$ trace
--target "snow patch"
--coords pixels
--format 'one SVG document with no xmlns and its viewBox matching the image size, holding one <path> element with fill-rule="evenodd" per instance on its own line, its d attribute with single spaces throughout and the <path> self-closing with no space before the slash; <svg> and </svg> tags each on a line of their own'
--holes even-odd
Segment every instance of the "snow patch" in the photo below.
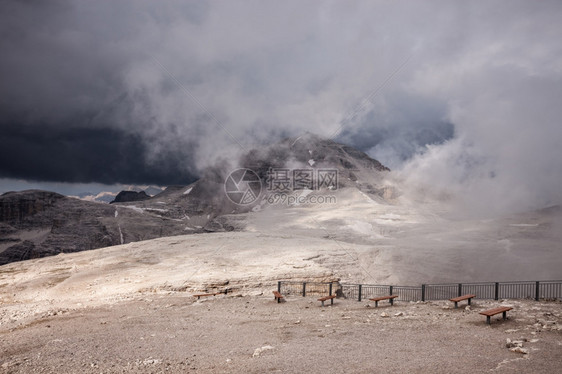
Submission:
<svg viewBox="0 0 562 374">
<path fill-rule="evenodd" d="M 188 188 L 185 192 L 184 190 L 183 195 L 187 195 L 188 194 L 192 191 L 193 187 Z"/>
<path fill-rule="evenodd" d="M 120 243 L 123 244 L 124 244 L 124 238 L 120 225 L 118 225 L 118 228 L 120 236 Z"/>
<path fill-rule="evenodd" d="M 307 189 L 303 189 L 299 195 L 299 197 L 303 198 L 307 196 L 313 192 L 313 190 Z M 300 205 L 298 201 L 296 201 L 292 204 L 295 205 Z"/>
<path fill-rule="evenodd" d="M 380 216 L 381 219 L 390 220 L 400 220 L 402 219 L 401 215 L 392 213 L 388 213 Z"/>
<path fill-rule="evenodd" d="M 372 235 L 373 233 L 373 227 L 370 223 L 362 221 L 355 221 L 350 224 L 347 226 L 351 229 L 362 234 L 368 235 Z"/>
<path fill-rule="evenodd" d="M 162 212 L 160 213 L 168 212 L 168 209 L 152 208 L 140 208 L 147 211 Z"/>
<path fill-rule="evenodd" d="M 142 208 L 132 205 L 122 205 L 123 208 L 131 209 L 141 213 L 144 213 L 144 210 Z"/>
<path fill-rule="evenodd" d="M 316 163 L 315 162 L 313 159 L 309 159 L 311 160 L 308 160 L 308 164 L 311 166 L 312 166 Z"/>
<path fill-rule="evenodd" d="M 164 213 L 169 211 L 168 209 L 152 208 L 146 208 L 138 207 L 134 205 L 123 205 L 120 207 L 131 209 L 136 211 L 142 213 L 145 211 L 152 212 L 157 212 Z"/>
<path fill-rule="evenodd" d="M 358 192 L 364 197 L 366 198 L 368 202 L 372 204 L 376 204 L 378 205 L 376 201 L 375 201 L 369 196 L 363 192 L 359 190 Z M 332 186 L 327 187 L 330 189 L 331 189 L 334 187 Z"/>
<path fill-rule="evenodd" d="M 403 219 L 401 215 L 391 213 L 387 213 L 380 216 L 374 219 L 374 222 L 381 225 L 398 225 L 403 224 L 408 222 Z M 408 223 L 412 223 L 414 222 L 410 222 Z"/>
<path fill-rule="evenodd" d="M 295 145 L 297 141 L 301 139 L 303 137 L 301 136 L 296 139 L 294 141 L 291 145 L 291 147 Z"/>
</svg>

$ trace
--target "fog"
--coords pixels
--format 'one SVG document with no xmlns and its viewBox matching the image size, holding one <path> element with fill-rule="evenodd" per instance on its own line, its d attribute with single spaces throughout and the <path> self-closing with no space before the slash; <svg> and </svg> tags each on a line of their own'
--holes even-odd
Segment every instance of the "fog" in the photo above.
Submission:
<svg viewBox="0 0 562 374">
<path fill-rule="evenodd" d="M 50 2 L 5 1 L 0 6 L 0 97 L 0 174 L 6 190 L 10 180 L 49 182 L 120 184 L 188 184 L 202 174 L 203 170 L 221 159 L 232 159 L 252 147 L 268 144 L 309 131 L 360 148 L 392 169 L 396 177 L 410 186 L 424 186 L 456 196 L 476 214 L 516 211 L 560 204 L 562 175 L 560 139 L 562 54 L 560 44 L 562 5 L 558 2 L 497 1 L 472 3 L 443 1 L 359 2 L 234 2 L 62 1 Z"/>
</svg>

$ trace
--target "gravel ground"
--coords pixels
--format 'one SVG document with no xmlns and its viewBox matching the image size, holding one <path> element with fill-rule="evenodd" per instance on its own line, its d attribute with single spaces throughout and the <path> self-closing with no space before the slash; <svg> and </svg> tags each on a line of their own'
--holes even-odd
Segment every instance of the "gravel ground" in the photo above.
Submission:
<svg viewBox="0 0 562 374">
<path fill-rule="evenodd" d="M 452 303 L 446 301 L 422 303 L 396 302 L 394 306 L 382 301 L 376 309 L 373 303 L 336 299 L 333 306 L 322 307 L 315 297 L 291 297 L 278 305 L 268 293 L 260 296 L 222 295 L 198 301 L 187 293 L 172 292 L 139 295 L 135 299 L 97 307 L 58 310 L 55 306 L 49 311 L 0 324 L 0 373 L 136 373 L 187 372 L 218 373 L 236 372 L 253 373 L 279 372 L 290 373 L 356 373 L 367 372 L 390 373 L 453 373 L 460 372 L 483 373 L 558 373 L 562 364 L 562 303 L 526 300 L 487 301 L 474 300 L 471 308 L 451 309 Z M 496 315 L 489 327 L 478 312 L 501 304 L 514 306 L 506 322 Z M 509 351 L 505 339 L 520 340 L 527 354 Z"/>
</svg>

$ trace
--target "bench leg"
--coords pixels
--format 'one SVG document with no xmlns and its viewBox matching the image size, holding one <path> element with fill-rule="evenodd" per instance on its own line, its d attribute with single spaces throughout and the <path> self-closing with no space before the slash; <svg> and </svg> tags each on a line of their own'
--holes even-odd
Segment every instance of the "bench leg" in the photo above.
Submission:
<svg viewBox="0 0 562 374">
<path fill-rule="evenodd" d="M 393 304 L 394 299 L 392 297 L 390 300 L 391 307 Z"/>
<path fill-rule="evenodd" d="M 281 298 L 277 298 L 277 302 L 280 303 L 281 302 Z"/>
<path fill-rule="evenodd" d="M 503 320 L 506 320 L 507 319 L 506 315 L 506 311 L 505 310 L 502 314 L 503 316 Z"/>
<path fill-rule="evenodd" d="M 454 308 L 457 309 L 458 307 L 458 302 L 455 301 L 454 304 L 455 304 Z"/>
<path fill-rule="evenodd" d="M 324 301 L 321 301 L 322 305 L 323 308 L 324 306 Z"/>
<path fill-rule="evenodd" d="M 486 316 L 487 320 L 487 324 L 490 325 L 491 323 L 490 324 L 490 319 L 491 317 L 490 316 Z"/>
<path fill-rule="evenodd" d="M 375 301 L 375 307 L 378 307 L 378 301 Z"/>
<path fill-rule="evenodd" d="M 471 305 L 471 298 L 469 298 L 468 301 L 468 305 Z"/>
<path fill-rule="evenodd" d="M 332 297 L 331 301 L 331 305 L 333 305 L 333 303 L 334 299 Z"/>
</svg>

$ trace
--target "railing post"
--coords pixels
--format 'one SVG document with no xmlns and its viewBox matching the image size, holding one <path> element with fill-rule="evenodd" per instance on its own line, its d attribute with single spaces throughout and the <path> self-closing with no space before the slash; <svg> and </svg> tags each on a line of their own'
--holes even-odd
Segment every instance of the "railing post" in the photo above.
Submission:
<svg viewBox="0 0 562 374">
<path fill-rule="evenodd" d="M 304 298 L 306 295 L 306 282 L 303 282 L 303 289 L 302 294 Z"/>
<path fill-rule="evenodd" d="M 281 281 L 278 281 L 278 285 L 277 290 L 280 294 L 281 292 Z"/>
<path fill-rule="evenodd" d="M 360 302 L 362 298 L 362 286 L 363 285 L 359 284 L 358 289 L 358 301 Z"/>
<path fill-rule="evenodd" d="M 422 300 L 420 301 L 424 302 L 425 300 L 425 291 L 426 285 L 424 284 L 422 284 L 421 289 L 421 298 Z"/>
<path fill-rule="evenodd" d="M 536 281 L 535 298 L 536 301 L 539 301 L 539 296 L 540 288 L 539 286 L 540 282 L 538 281 Z"/>
<path fill-rule="evenodd" d="M 462 283 L 459 283 L 458 286 L 458 295 L 459 297 L 462 296 Z"/>
<path fill-rule="evenodd" d="M 332 282 L 330 282 L 329 287 L 329 294 L 331 297 L 332 293 Z"/>
<path fill-rule="evenodd" d="M 391 286 L 393 285 L 389 286 L 389 295 L 392 295 L 393 293 L 393 286 Z"/>
<path fill-rule="evenodd" d="M 496 282 L 495 285 L 495 300 L 498 300 L 499 298 L 499 282 Z"/>
</svg>

